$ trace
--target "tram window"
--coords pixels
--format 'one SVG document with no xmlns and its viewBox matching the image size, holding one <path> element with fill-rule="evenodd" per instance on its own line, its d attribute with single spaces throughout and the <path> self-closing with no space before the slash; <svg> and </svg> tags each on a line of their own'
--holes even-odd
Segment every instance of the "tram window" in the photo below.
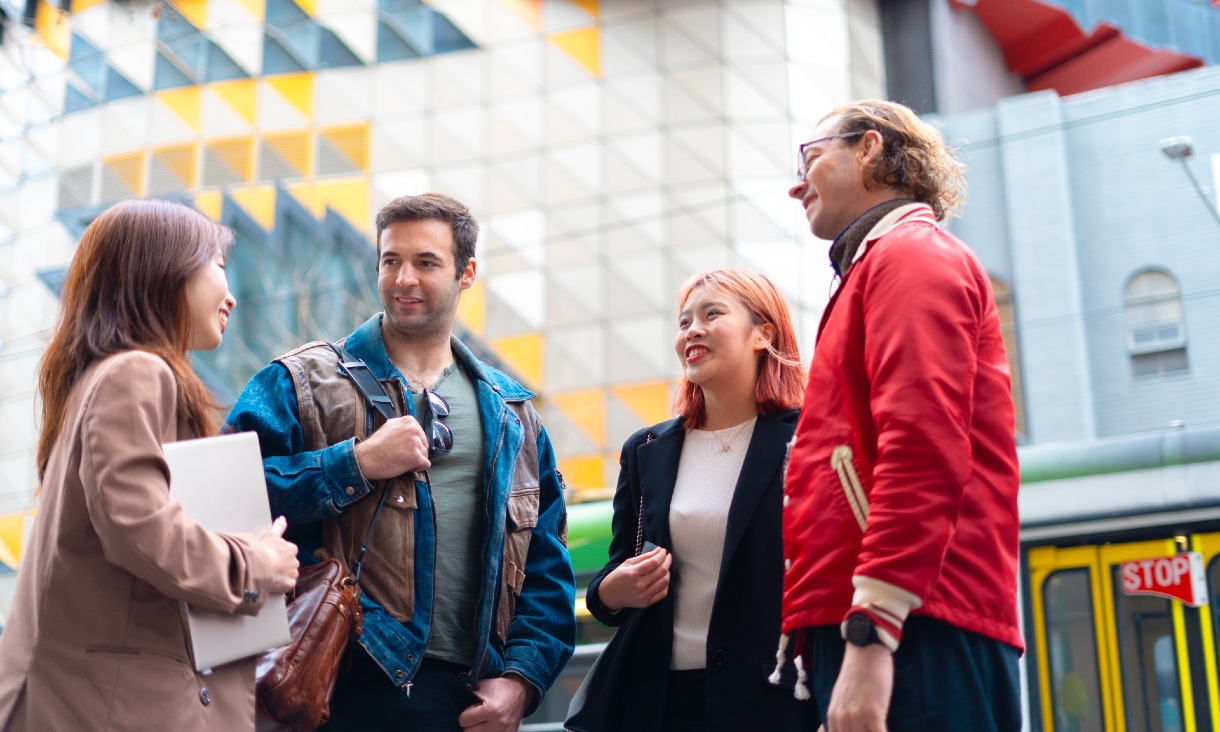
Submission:
<svg viewBox="0 0 1220 732">
<path fill-rule="evenodd" d="M 1050 574 L 1044 582 L 1044 601 L 1051 697 L 1054 714 L 1054 729 L 1058 732 L 1103 732 L 1104 719 L 1102 714 L 1098 657 L 1089 570 L 1080 568 L 1060 570 Z"/>
<path fill-rule="evenodd" d="M 1119 566 L 1114 566 L 1115 612 L 1127 729 L 1154 732 L 1183 732 L 1182 701 L 1170 599 L 1123 594 Z"/>
</svg>

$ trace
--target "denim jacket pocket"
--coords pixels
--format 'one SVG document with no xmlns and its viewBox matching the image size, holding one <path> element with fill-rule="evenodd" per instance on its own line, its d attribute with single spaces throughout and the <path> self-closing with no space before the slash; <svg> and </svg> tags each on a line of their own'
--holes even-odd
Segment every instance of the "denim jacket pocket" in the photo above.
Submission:
<svg viewBox="0 0 1220 732">
<path fill-rule="evenodd" d="M 496 610 L 496 631 L 501 641 L 506 641 L 518 598 L 524 585 L 526 564 L 533 529 L 537 524 L 540 501 L 540 490 L 537 484 L 515 487 L 509 497 L 506 514 L 506 526 L 500 595 L 500 601 Z"/>
<path fill-rule="evenodd" d="M 384 507 L 375 525 L 363 563 L 360 583 L 361 591 L 399 622 L 411 621 L 414 609 L 414 549 L 415 529 L 414 514 L 418 504 L 415 483 L 409 478 L 391 479 Z M 350 506 L 337 518 L 326 522 L 324 529 L 324 542 L 327 552 L 342 559 L 348 566 L 359 551 L 381 495 L 380 487 Z"/>
</svg>

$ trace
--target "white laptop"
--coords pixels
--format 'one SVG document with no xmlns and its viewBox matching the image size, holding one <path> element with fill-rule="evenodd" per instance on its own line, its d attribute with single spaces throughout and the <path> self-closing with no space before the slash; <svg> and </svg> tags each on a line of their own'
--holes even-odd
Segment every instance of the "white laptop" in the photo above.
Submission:
<svg viewBox="0 0 1220 732">
<path fill-rule="evenodd" d="M 163 444 L 164 455 L 171 472 L 170 496 L 181 504 L 187 514 L 209 530 L 224 533 L 245 533 L 261 536 L 272 524 L 257 434 L 250 432 Z M 196 670 L 207 670 L 285 644 L 291 639 L 284 596 L 277 594 L 268 598 L 257 616 L 231 615 L 195 608 L 183 602 L 182 607 L 188 626 L 191 649 Z"/>
</svg>

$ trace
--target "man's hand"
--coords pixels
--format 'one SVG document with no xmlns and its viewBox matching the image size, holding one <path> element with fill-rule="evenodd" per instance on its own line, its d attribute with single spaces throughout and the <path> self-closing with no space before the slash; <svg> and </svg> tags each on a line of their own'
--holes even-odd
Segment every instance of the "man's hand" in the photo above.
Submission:
<svg viewBox="0 0 1220 732">
<path fill-rule="evenodd" d="M 516 732 L 526 709 L 534 694 L 534 688 L 521 676 L 514 674 L 508 674 L 502 677 L 482 679 L 479 683 L 480 688 L 474 693 L 481 701 L 464 710 L 458 717 L 458 722 L 464 730 L 470 730 L 474 732 Z"/>
<path fill-rule="evenodd" d="M 387 421 L 366 439 L 356 444 L 354 453 L 361 472 L 366 479 L 373 480 L 393 478 L 412 471 L 425 470 L 430 467 L 427 437 L 417 421 L 408 414 Z"/>
<path fill-rule="evenodd" d="M 848 644 L 840 671 L 832 692 L 826 720 L 821 732 L 887 732 L 886 719 L 893 691 L 894 672 L 893 655 L 887 647 L 877 644 L 860 647 Z"/>
<path fill-rule="evenodd" d="M 664 548 L 658 547 L 650 552 L 627 559 L 602 580 L 598 587 L 598 596 L 603 604 L 613 612 L 625 607 L 636 608 L 646 608 L 665 597 L 668 593 L 672 557 Z"/>
</svg>

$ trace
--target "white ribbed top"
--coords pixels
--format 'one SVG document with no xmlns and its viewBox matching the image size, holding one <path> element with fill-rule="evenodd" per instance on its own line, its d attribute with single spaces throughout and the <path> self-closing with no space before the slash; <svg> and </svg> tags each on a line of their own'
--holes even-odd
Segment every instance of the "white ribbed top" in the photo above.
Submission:
<svg viewBox="0 0 1220 732">
<path fill-rule="evenodd" d="M 677 583 L 670 588 L 676 602 L 671 669 L 676 670 L 701 669 L 706 666 L 706 639 L 720 570 L 729 509 L 757 418 L 753 418 L 747 422 L 719 431 L 689 430 L 684 441 L 669 516 Z M 722 449 L 727 441 L 728 450 Z"/>
</svg>

